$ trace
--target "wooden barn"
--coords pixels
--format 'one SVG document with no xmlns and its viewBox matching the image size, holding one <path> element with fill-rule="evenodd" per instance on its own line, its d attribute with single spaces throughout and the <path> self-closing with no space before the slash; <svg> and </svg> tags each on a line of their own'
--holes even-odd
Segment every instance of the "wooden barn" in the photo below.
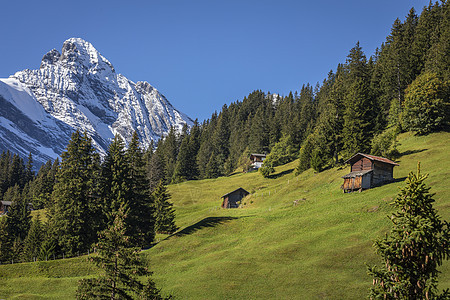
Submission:
<svg viewBox="0 0 450 300">
<path fill-rule="evenodd" d="M 233 191 L 222 196 L 221 198 L 223 198 L 222 208 L 235 208 L 239 207 L 239 203 L 241 200 L 243 198 L 249 194 L 250 193 L 241 187 Z"/>
<path fill-rule="evenodd" d="M 342 177 L 344 181 L 342 188 L 344 192 L 350 192 L 356 190 L 362 191 L 364 189 L 368 189 L 380 185 L 384 183 L 393 181 L 393 170 L 394 166 L 398 166 L 398 164 L 388 159 L 371 155 L 361 153 L 357 153 L 345 162 L 351 164 L 351 172 Z"/>
</svg>

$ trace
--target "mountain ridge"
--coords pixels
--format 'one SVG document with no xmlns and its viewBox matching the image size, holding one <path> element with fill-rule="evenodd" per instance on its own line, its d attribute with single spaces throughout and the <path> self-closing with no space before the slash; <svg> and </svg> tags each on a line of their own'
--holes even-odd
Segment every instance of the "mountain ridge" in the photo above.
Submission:
<svg viewBox="0 0 450 300">
<path fill-rule="evenodd" d="M 92 44 L 80 38 L 70 38 L 63 43 L 61 53 L 54 48 L 43 56 L 39 70 L 24 69 L 5 79 L 0 79 L 0 101 L 2 105 L 0 112 L 0 150 L 10 150 L 26 157 L 30 151 L 38 162 L 42 163 L 49 159 L 55 159 L 65 148 L 73 131 L 78 130 L 85 132 L 92 137 L 94 145 L 101 155 L 105 154 L 110 140 L 118 133 L 127 144 L 131 139 L 133 132 L 137 132 L 143 147 L 148 147 L 152 141 L 166 135 L 171 127 L 180 130 L 186 123 L 189 127 L 194 122 L 188 116 L 176 110 L 164 96 L 148 82 L 142 81 L 135 83 L 116 71 L 111 63 L 96 50 Z"/>
</svg>

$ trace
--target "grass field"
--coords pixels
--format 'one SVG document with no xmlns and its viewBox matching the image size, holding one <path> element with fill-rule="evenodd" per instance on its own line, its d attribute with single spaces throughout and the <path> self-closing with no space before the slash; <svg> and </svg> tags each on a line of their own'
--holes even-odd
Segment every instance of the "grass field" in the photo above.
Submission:
<svg viewBox="0 0 450 300">
<path fill-rule="evenodd" d="M 435 206 L 442 218 L 449 220 L 450 215 L 449 186 L 450 165 L 448 161 L 450 133 L 439 133 L 423 137 L 406 134 L 401 135 L 399 151 L 404 155 L 398 160 L 400 166 L 393 169 L 396 182 L 359 193 L 343 194 L 340 188 L 342 181 L 341 176 L 347 173 L 349 168 L 327 170 L 316 175 L 311 169 L 298 176 L 294 176 L 297 161 L 277 168 L 273 179 L 264 179 L 259 173 L 239 174 L 212 180 L 193 181 L 169 186 L 177 214 L 177 221 L 180 231 L 172 236 L 158 236 L 159 244 L 142 252 L 154 273 L 153 278 L 164 293 L 170 293 L 180 299 L 365 299 L 372 280 L 366 274 L 366 265 L 380 262 L 372 246 L 374 240 L 389 230 L 390 222 L 387 217 L 392 211 L 390 204 L 408 173 L 416 168 L 420 160 L 422 172 L 430 173 L 427 183 L 435 194 Z M 94 274 L 98 271 L 82 257 L 60 261 L 29 263 L 0 266 L 0 298 L 15 299 L 60 299 L 73 298 L 77 280 Z M 243 208 L 226 210 L 220 208 L 222 195 L 241 186 L 252 193 L 244 199 Z M 440 288 L 450 288 L 450 263 L 446 262 L 441 269 Z M 297 205 L 293 206 L 293 200 L 299 200 Z"/>
</svg>

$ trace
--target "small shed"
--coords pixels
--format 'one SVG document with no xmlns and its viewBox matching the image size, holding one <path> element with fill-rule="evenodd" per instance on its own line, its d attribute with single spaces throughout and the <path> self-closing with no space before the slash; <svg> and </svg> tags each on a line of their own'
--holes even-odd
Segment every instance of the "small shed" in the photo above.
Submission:
<svg viewBox="0 0 450 300">
<path fill-rule="evenodd" d="M 241 200 L 243 198 L 249 194 L 250 193 L 241 187 L 233 191 L 222 196 L 221 198 L 223 198 L 222 208 L 235 208 L 239 207 L 239 203 Z"/>
<path fill-rule="evenodd" d="M 345 162 L 351 164 L 351 172 L 343 176 L 344 181 L 342 188 L 344 192 L 350 192 L 350 191 L 367 189 L 393 181 L 393 170 L 394 166 L 398 166 L 398 164 L 386 158 L 361 153 L 357 153 Z"/>
<path fill-rule="evenodd" d="M 252 161 L 252 165 L 251 166 L 255 169 L 259 169 L 262 165 L 266 157 L 266 154 L 258 154 L 254 153 L 250 155 L 250 160 Z"/>
</svg>

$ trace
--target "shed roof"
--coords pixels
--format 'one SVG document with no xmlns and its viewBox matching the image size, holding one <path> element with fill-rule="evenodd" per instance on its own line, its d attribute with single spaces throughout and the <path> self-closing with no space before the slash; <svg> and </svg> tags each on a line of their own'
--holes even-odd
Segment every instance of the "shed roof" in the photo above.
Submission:
<svg viewBox="0 0 450 300">
<path fill-rule="evenodd" d="M 222 196 L 221 198 L 223 198 L 227 196 L 240 190 L 244 191 L 246 194 L 250 194 L 250 193 L 241 187 L 239 187 L 239 188 Z"/>
<path fill-rule="evenodd" d="M 346 178 L 350 178 L 359 177 L 371 172 L 373 172 L 373 170 L 365 170 L 361 171 L 354 171 L 347 174 L 341 177 L 345 179 Z"/>
<path fill-rule="evenodd" d="M 346 161 L 343 163 L 352 163 L 359 159 L 362 156 L 374 161 L 379 161 L 384 163 L 389 164 L 396 166 L 398 166 L 400 165 L 386 158 L 370 155 L 368 154 L 358 153 L 354 155 Z"/>
<path fill-rule="evenodd" d="M 1 201 L 1 204 L 5 206 L 11 206 L 12 205 L 12 201 Z"/>
<path fill-rule="evenodd" d="M 266 157 L 266 154 L 262 154 L 252 153 L 251 156 L 257 156 Z"/>
</svg>

